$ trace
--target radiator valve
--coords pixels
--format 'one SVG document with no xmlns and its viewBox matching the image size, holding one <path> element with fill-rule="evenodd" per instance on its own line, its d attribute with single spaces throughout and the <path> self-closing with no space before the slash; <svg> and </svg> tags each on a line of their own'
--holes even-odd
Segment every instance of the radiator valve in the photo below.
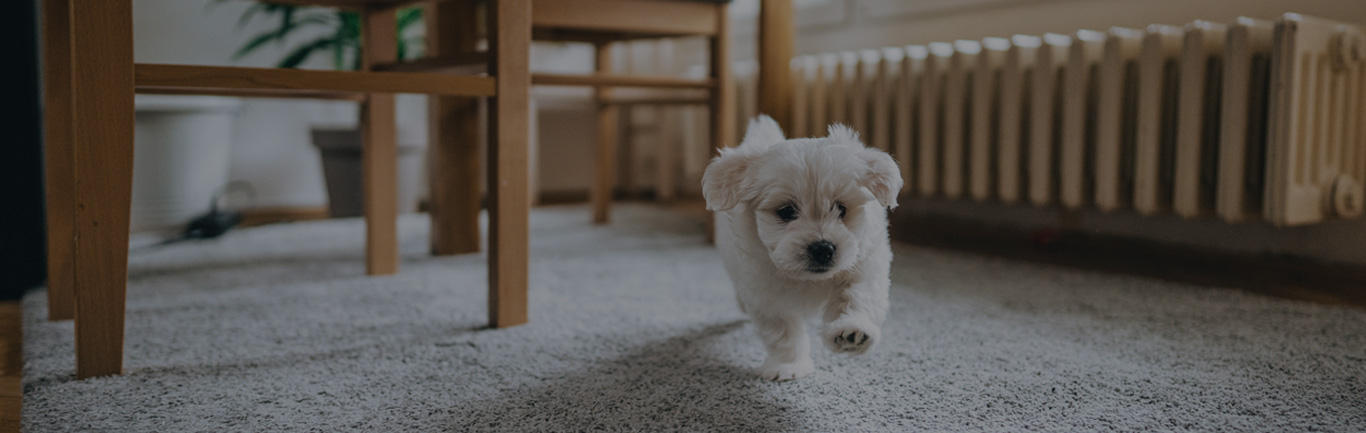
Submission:
<svg viewBox="0 0 1366 433">
<path fill-rule="evenodd" d="M 1349 175 L 1341 174 L 1334 179 L 1331 190 L 1331 200 L 1332 212 L 1341 218 L 1350 218 L 1360 216 L 1363 212 L 1363 186 Z"/>
</svg>

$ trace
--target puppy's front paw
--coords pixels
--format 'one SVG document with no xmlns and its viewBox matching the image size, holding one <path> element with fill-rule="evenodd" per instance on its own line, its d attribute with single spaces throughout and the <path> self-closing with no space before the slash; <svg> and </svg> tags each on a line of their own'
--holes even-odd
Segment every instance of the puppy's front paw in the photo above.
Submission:
<svg viewBox="0 0 1366 433">
<path fill-rule="evenodd" d="M 846 353 L 857 355 L 865 353 L 881 337 L 879 328 L 868 323 L 860 323 L 853 321 L 840 320 L 827 325 L 822 334 L 823 340 L 827 348 L 836 353 Z"/>
<path fill-rule="evenodd" d="M 758 369 L 758 375 L 766 380 L 777 381 L 788 381 L 811 375 L 814 371 L 814 366 L 812 360 L 808 358 L 797 362 L 783 363 L 767 362 Z"/>
</svg>

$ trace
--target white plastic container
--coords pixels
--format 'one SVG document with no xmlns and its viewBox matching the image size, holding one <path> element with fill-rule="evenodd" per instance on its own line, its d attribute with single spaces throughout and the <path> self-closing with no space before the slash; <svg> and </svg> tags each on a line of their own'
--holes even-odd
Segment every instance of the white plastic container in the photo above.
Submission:
<svg viewBox="0 0 1366 433">
<path fill-rule="evenodd" d="M 194 96 L 138 95 L 135 102 L 136 120 L 131 222 L 131 230 L 135 233 L 173 233 L 182 230 L 188 221 L 209 209 L 214 193 L 228 183 L 229 154 L 233 141 L 233 125 L 242 101 L 235 98 Z"/>
</svg>

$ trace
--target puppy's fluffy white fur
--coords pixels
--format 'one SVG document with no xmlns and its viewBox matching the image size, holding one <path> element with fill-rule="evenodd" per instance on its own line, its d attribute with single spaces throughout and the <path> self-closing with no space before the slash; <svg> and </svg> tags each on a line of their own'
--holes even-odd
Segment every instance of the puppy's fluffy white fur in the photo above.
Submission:
<svg viewBox="0 0 1366 433">
<path fill-rule="evenodd" d="M 818 314 L 823 318 L 820 335 L 825 346 L 836 353 L 863 354 L 879 341 L 888 306 L 889 267 L 892 258 L 887 231 L 887 211 L 894 207 L 903 182 L 895 162 L 887 153 L 863 146 L 856 132 L 840 124 L 829 126 L 827 138 L 786 139 L 777 123 L 765 115 L 751 121 L 741 146 L 725 149 L 708 165 L 703 178 L 703 190 L 708 209 L 716 211 L 716 243 L 735 288 L 740 308 L 750 316 L 768 353 L 758 373 L 770 380 L 793 380 L 814 372 L 805 320 Z"/>
</svg>

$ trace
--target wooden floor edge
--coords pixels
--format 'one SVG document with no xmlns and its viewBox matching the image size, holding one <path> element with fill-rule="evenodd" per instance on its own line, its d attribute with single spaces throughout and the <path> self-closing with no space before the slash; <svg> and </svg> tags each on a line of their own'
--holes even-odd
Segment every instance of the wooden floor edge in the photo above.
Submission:
<svg viewBox="0 0 1366 433">
<path fill-rule="evenodd" d="M 21 414 L 23 390 L 21 381 L 23 368 L 22 319 L 22 310 L 21 301 L 12 300 L 10 301 L 0 301 L 0 350 L 4 351 L 0 359 L 0 433 L 21 432 Z"/>
<path fill-rule="evenodd" d="M 326 206 L 298 206 L 296 207 L 267 207 L 246 209 L 242 211 L 241 227 L 247 227 L 284 222 L 305 221 L 327 219 L 330 213 Z"/>
</svg>

